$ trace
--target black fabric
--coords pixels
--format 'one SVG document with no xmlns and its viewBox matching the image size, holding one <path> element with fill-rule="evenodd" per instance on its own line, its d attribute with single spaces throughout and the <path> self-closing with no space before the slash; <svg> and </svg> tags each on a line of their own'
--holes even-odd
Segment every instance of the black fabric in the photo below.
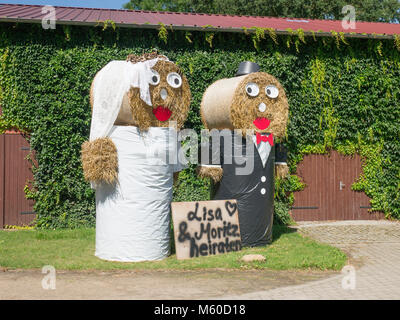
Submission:
<svg viewBox="0 0 400 320">
<path fill-rule="evenodd" d="M 256 72 L 260 71 L 260 66 L 256 63 L 248 61 L 244 61 L 239 64 L 238 70 L 235 76 L 240 76 Z"/>
<path fill-rule="evenodd" d="M 243 246 L 260 246 L 268 244 L 272 241 L 272 234 L 274 194 L 274 174 L 275 152 L 275 146 L 272 147 L 265 167 L 263 167 L 262 162 L 255 145 L 251 154 L 246 154 L 246 139 L 242 138 L 236 146 L 232 136 L 232 159 L 231 164 L 224 162 L 224 139 L 220 138 L 220 153 L 221 157 L 220 162 L 224 172 L 222 179 L 219 183 L 214 186 L 215 200 L 236 199 L 238 203 L 240 229 Z M 254 162 L 254 169 L 249 175 L 238 175 L 235 169 L 246 166 L 242 161 L 248 161 L 252 159 Z M 241 157 L 236 156 L 233 151 L 235 147 L 241 149 Z M 266 179 L 265 183 L 260 179 L 264 176 Z M 261 193 L 261 189 L 265 189 L 265 194 Z"/>
<path fill-rule="evenodd" d="M 200 147 L 198 151 L 198 158 L 200 165 L 217 165 L 217 166 L 221 165 L 221 144 L 219 147 L 218 145 L 224 139 L 220 137 L 221 130 L 217 132 L 213 132 L 213 135 L 209 135 L 204 142 L 202 139 Z M 232 136 L 232 134 L 229 130 L 229 136 Z"/>
<path fill-rule="evenodd" d="M 280 144 L 276 144 L 275 159 L 276 162 L 286 163 L 287 161 L 287 150 L 285 146 L 281 143 Z"/>
</svg>

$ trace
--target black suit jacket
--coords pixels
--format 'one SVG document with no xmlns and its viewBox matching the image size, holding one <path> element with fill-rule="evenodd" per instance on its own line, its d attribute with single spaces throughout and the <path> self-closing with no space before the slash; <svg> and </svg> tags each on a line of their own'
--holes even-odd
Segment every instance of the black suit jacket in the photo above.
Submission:
<svg viewBox="0 0 400 320">
<path fill-rule="evenodd" d="M 222 136 L 220 140 L 219 157 L 220 164 L 223 169 L 223 176 L 220 182 L 214 186 L 214 200 L 232 199 L 236 199 L 238 203 L 240 231 L 242 240 L 242 245 L 247 246 L 259 246 L 269 244 L 272 240 L 272 230 L 274 207 L 274 171 L 275 159 L 279 162 L 286 162 L 286 154 L 283 145 L 272 146 L 267 162 L 264 167 L 255 143 L 251 153 L 246 152 L 246 139 L 242 137 L 241 141 L 235 141 L 232 136 L 232 149 L 230 162 L 224 156 L 225 142 Z M 245 175 L 239 175 L 236 169 L 245 167 L 247 161 L 253 161 L 254 165 L 253 171 Z M 216 154 L 212 155 L 212 147 L 210 143 L 210 156 L 208 161 L 202 161 L 202 164 L 215 164 Z M 234 153 L 235 148 L 241 152 Z"/>
</svg>

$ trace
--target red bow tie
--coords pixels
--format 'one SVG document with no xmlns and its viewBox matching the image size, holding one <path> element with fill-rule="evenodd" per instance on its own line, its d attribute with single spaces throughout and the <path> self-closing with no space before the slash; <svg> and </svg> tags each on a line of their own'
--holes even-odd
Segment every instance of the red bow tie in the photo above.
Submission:
<svg viewBox="0 0 400 320">
<path fill-rule="evenodd" d="M 256 139 L 257 145 L 260 144 L 261 141 L 265 142 L 269 142 L 269 143 L 271 146 L 271 148 L 274 144 L 273 139 L 273 135 L 272 133 L 267 136 L 265 135 L 263 135 L 257 132 L 256 135 Z"/>
</svg>

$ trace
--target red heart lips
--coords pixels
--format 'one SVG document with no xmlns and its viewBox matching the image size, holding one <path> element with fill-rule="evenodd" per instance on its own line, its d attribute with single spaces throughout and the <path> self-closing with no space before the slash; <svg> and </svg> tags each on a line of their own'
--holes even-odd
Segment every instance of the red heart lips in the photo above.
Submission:
<svg viewBox="0 0 400 320">
<path fill-rule="evenodd" d="M 267 128 L 270 124 L 271 121 L 266 118 L 262 117 L 260 117 L 253 121 L 253 123 L 259 130 L 263 130 Z"/>
<path fill-rule="evenodd" d="M 158 120 L 164 122 L 162 121 L 167 121 L 171 116 L 172 115 L 172 111 L 166 107 L 160 106 L 159 106 L 155 109 L 153 109 L 153 113 Z"/>
</svg>

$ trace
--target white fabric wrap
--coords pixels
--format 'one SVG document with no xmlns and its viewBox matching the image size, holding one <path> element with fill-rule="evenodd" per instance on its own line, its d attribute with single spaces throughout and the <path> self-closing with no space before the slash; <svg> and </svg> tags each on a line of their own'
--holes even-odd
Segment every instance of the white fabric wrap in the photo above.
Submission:
<svg viewBox="0 0 400 320">
<path fill-rule="evenodd" d="M 90 133 L 90 141 L 100 138 L 108 136 L 113 125 L 118 115 L 122 102 L 124 94 L 128 92 L 131 87 L 140 88 L 140 97 L 148 106 L 152 106 L 149 87 L 149 83 L 153 74 L 151 68 L 156 64 L 159 59 L 154 59 L 136 63 L 125 61 L 111 61 L 98 72 L 94 80 L 93 89 L 93 96 L 94 94 L 92 117 Z"/>
<path fill-rule="evenodd" d="M 181 164 L 176 161 L 168 161 L 167 150 L 174 150 L 179 151 L 180 145 L 177 141 L 176 131 L 172 128 L 151 128 L 146 132 L 140 132 L 137 127 L 127 126 L 113 126 L 109 136 L 116 146 L 118 154 L 119 170 L 118 185 L 113 187 L 101 183 L 96 190 L 96 250 L 95 255 L 101 259 L 128 262 L 163 259 L 169 255 L 170 239 L 170 204 L 172 199 L 173 173 L 182 169 Z M 177 151 L 172 158 L 177 159 Z"/>
</svg>

